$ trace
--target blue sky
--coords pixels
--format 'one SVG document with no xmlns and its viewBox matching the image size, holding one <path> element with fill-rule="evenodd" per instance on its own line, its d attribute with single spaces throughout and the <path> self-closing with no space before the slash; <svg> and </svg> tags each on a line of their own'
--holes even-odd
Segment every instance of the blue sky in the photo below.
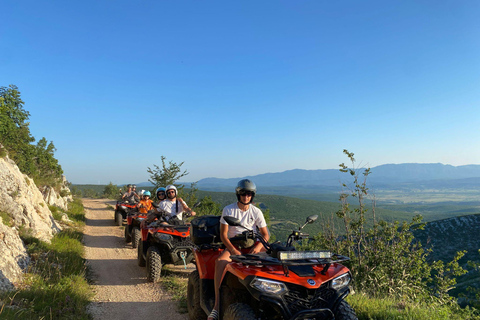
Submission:
<svg viewBox="0 0 480 320">
<path fill-rule="evenodd" d="M 76 183 L 137 183 L 148 179 L 147 167 L 161 163 L 161 156 L 178 163 L 184 161 L 183 168 L 190 172 L 187 182 L 209 177 L 236 177 L 295 169 L 332 169 L 345 160 L 342 149 L 354 152 L 359 163 L 370 166 L 392 163 L 421 162 L 457 165 L 480 164 L 480 1 L 474 1 L 85 1 L 8 1 L 3 1 L 0 16 L 0 86 L 17 85 L 30 115 L 32 134 L 38 139 L 45 137 L 57 146 L 56 154 L 69 181 Z"/>
</svg>

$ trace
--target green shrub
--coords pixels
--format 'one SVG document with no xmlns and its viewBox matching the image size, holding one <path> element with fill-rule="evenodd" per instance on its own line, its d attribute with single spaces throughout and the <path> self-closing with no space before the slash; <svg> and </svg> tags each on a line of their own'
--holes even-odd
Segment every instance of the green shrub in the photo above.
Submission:
<svg viewBox="0 0 480 320">
<path fill-rule="evenodd" d="M 1 211 L 0 212 L 0 216 L 2 219 L 3 224 L 9 227 L 13 227 L 14 226 L 14 222 L 12 218 L 8 213 Z"/>
<path fill-rule="evenodd" d="M 420 243 L 414 241 L 413 228 L 423 228 L 420 215 L 416 217 L 409 223 L 376 221 L 374 205 L 370 212 L 366 205 L 369 193 L 366 183 L 370 170 L 356 169 L 353 154 L 343 150 L 352 162 L 351 168 L 341 163 L 341 171 L 348 174 L 354 181 L 343 183 L 344 190 L 339 197 L 343 207 L 337 212 L 337 216 L 343 223 L 344 231 L 340 234 L 332 227 L 314 237 L 313 241 L 303 246 L 307 249 L 328 249 L 348 256 L 352 259 L 345 264 L 352 272 L 355 290 L 373 297 L 383 297 L 387 296 L 401 301 L 422 302 L 429 302 L 442 305 L 449 305 L 454 304 L 454 300 L 447 292 L 456 285 L 456 277 L 466 272 L 457 261 L 464 255 L 461 251 L 454 259 L 446 264 L 442 260 L 431 263 L 427 262 L 427 257 L 430 251 L 425 251 Z M 358 204 L 354 207 L 350 207 L 350 198 L 356 199 Z M 373 227 L 367 227 L 368 219 Z"/>
</svg>

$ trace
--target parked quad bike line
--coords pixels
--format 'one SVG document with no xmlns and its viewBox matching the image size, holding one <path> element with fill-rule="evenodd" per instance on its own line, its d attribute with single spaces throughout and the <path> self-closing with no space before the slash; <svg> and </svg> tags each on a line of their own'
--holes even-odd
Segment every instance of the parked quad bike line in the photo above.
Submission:
<svg viewBox="0 0 480 320">
<path fill-rule="evenodd" d="M 159 318 L 173 320 L 183 320 L 188 319 L 187 314 L 181 314 L 177 312 L 177 305 L 159 284 L 150 283 L 147 281 L 145 268 L 139 267 L 137 263 L 137 250 L 133 249 L 131 245 L 125 243 L 123 228 L 115 225 L 113 210 L 108 209 L 107 204 L 115 208 L 115 201 L 104 199 L 83 199 L 83 203 L 86 213 L 86 226 L 84 232 L 85 256 L 92 272 L 94 297 L 88 309 L 94 320 L 147 319 L 155 319 Z"/>
</svg>

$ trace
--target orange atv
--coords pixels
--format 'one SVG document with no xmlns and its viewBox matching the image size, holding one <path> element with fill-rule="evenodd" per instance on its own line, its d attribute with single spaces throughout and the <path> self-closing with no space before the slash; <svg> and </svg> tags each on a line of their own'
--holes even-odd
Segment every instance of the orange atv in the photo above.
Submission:
<svg viewBox="0 0 480 320">
<path fill-rule="evenodd" d="M 131 211 L 127 216 L 127 224 L 125 227 L 125 239 L 126 243 L 132 243 L 132 248 L 137 248 L 141 239 L 141 223 L 147 218 L 147 214 L 138 212 Z"/>
<path fill-rule="evenodd" d="M 141 234 L 141 240 L 138 245 L 137 259 L 139 267 L 147 267 L 147 280 L 151 282 L 159 282 L 161 275 L 161 270 L 164 264 L 184 265 L 185 266 L 193 260 L 193 244 L 190 238 L 190 225 L 182 221 L 176 221 L 180 224 L 164 224 L 171 223 L 173 219 L 166 221 L 162 213 L 159 213 L 158 220 L 147 225 L 142 223 Z M 197 207 L 201 202 L 197 202 L 192 208 Z M 189 216 L 186 212 L 183 214 Z"/>
<path fill-rule="evenodd" d="M 121 201 L 117 201 L 115 208 L 114 218 L 115 222 L 118 226 L 122 226 L 123 222 L 127 217 L 129 214 L 137 211 L 137 208 L 136 203 L 127 201 L 119 200 Z"/>
<path fill-rule="evenodd" d="M 350 258 L 326 251 L 296 251 L 292 243 L 308 236 L 300 232 L 304 226 L 315 221 L 319 216 L 310 216 L 300 230 L 294 230 L 288 238 L 286 246 L 276 243 L 269 244 L 258 231 L 248 230 L 231 240 L 244 240 L 253 239 L 261 242 L 267 251 L 256 254 L 249 254 L 242 250 L 242 255 L 231 255 L 232 262 L 226 266 L 221 282 L 220 293 L 219 318 L 227 320 L 250 319 L 266 319 L 270 320 L 291 319 L 330 319 L 353 320 L 357 318 L 353 310 L 344 299 L 351 292 L 348 286 L 351 280 L 351 272 L 342 263 Z M 222 245 L 213 243 L 218 240 L 218 226 L 214 226 L 214 217 L 200 217 L 192 221 L 192 238 L 195 244 L 194 252 L 197 270 L 189 275 L 187 290 L 187 307 L 190 320 L 206 319 L 214 304 L 214 277 L 215 261 L 221 252 Z M 232 226 L 241 226 L 238 218 L 224 217 L 227 223 Z M 219 217 L 215 217 L 218 222 Z"/>
</svg>

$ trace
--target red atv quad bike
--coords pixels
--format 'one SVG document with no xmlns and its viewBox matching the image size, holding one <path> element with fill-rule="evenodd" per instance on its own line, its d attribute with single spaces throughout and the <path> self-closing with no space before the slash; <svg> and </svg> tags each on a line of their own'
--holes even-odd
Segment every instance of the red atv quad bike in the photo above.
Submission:
<svg viewBox="0 0 480 320">
<path fill-rule="evenodd" d="M 127 215 L 127 224 L 125 227 L 125 239 L 126 243 L 132 243 L 132 248 L 137 248 L 141 239 L 141 223 L 147 218 L 147 214 L 133 211 L 130 211 Z"/>
<path fill-rule="evenodd" d="M 190 224 L 186 224 L 182 221 L 177 221 L 178 224 L 165 224 L 164 214 L 159 213 L 158 220 L 148 225 L 143 225 L 141 232 L 141 240 L 139 243 L 137 257 L 138 265 L 142 267 L 147 267 L 147 280 L 151 282 L 158 282 L 161 277 L 161 271 L 164 264 L 183 265 L 185 266 L 193 260 L 193 244 L 190 238 Z M 196 203 L 192 208 L 196 207 L 201 203 Z M 187 212 L 182 214 L 188 216 Z"/>
<path fill-rule="evenodd" d="M 114 218 L 115 222 L 118 226 L 122 226 L 125 219 L 127 219 L 128 214 L 132 212 L 136 212 L 137 211 L 136 204 L 128 201 L 117 201 L 116 205 L 115 210 Z"/>
<path fill-rule="evenodd" d="M 267 251 L 256 254 L 247 254 L 242 248 L 242 255 L 231 255 L 232 262 L 226 266 L 221 282 L 220 293 L 219 318 L 224 320 L 253 319 L 266 319 L 270 320 L 289 319 L 330 319 L 353 320 L 358 318 L 344 298 L 351 292 L 348 286 L 351 280 L 351 272 L 341 262 L 351 260 L 347 257 L 325 251 L 296 251 L 292 243 L 308 236 L 300 232 L 304 226 L 315 221 L 319 216 L 309 216 L 306 222 L 299 230 L 295 230 L 289 235 L 286 246 L 276 243 L 269 244 L 258 231 L 248 230 L 231 240 L 244 240 L 253 239 L 261 242 Z M 215 220 L 219 222 L 219 217 L 200 217 L 192 221 L 192 239 L 195 244 L 194 252 L 197 269 L 189 275 L 187 290 L 187 307 L 190 320 L 206 319 L 213 308 L 215 298 L 214 293 L 214 277 L 215 261 L 221 252 L 222 245 L 214 242 L 219 241 L 219 227 L 215 225 Z M 242 226 L 237 218 L 225 217 L 226 222 L 232 226 Z"/>
</svg>

